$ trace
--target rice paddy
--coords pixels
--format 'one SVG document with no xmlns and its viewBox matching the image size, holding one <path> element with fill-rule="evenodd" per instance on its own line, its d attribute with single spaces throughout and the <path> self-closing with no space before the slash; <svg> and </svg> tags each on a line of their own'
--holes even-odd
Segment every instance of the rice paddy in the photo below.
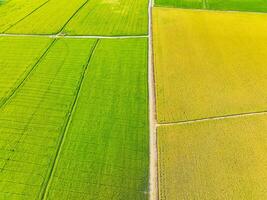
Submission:
<svg viewBox="0 0 267 200">
<path fill-rule="evenodd" d="M 33 1 L 13 0 L 0 0 L 0 199 L 7 200 L 140 200 L 207 199 L 266 199 L 267 165 L 266 127 L 267 103 L 267 68 L 267 35 L 267 3 L 263 0 L 154 0 L 78 0 L 74 1 L 60 0 L 37 0 Z"/>
<path fill-rule="evenodd" d="M 267 115 L 259 115 L 257 116 L 252 116 L 235 118 L 192 123 L 169 126 L 163 126 L 158 128 L 159 174 L 159 195 L 161 200 L 172 199 L 267 199 L 266 190 L 267 172 L 266 167 L 267 161 L 266 157 L 267 149 L 266 143 L 267 135 L 266 131 L 267 125 L 266 121 Z"/>
<path fill-rule="evenodd" d="M 118 35 L 143 35 L 147 34 L 148 30 L 148 12 L 147 14 L 148 0 L 92 0 L 84 6 L 73 18 L 67 25 L 63 32 L 70 35 Z"/>
<path fill-rule="evenodd" d="M 67 0 L 49 0 L 46 4 L 28 16 L 12 27 L 5 31 L 5 33 L 10 33 L 33 34 L 55 34 L 61 31 L 64 26 L 66 22 L 68 22 L 75 13 L 86 1 L 84 0 L 76 0 L 71 3 Z"/>
<path fill-rule="evenodd" d="M 266 45 L 267 37 L 264 33 L 267 31 L 267 15 L 258 14 L 211 12 L 159 8 L 155 8 L 153 14 L 154 42 L 156 91 L 158 119 L 159 122 L 174 122 L 238 114 L 243 113 L 262 111 L 267 109 L 267 91 L 263 88 L 267 88 L 267 71 L 266 67 L 267 57 L 267 49 Z"/>
<path fill-rule="evenodd" d="M 163 200 L 176 199 L 266 199 L 266 187 L 267 175 L 265 154 L 266 156 L 266 110 L 267 94 L 265 90 L 267 73 L 265 65 L 267 61 L 266 46 L 267 15 L 250 13 L 195 10 L 188 10 L 165 8 L 153 8 L 153 34 L 155 77 L 157 118 L 157 138 L 159 199 Z"/>
<path fill-rule="evenodd" d="M 0 26 L 0 33 L 2 33 L 18 23 L 26 17 L 31 13 L 45 5 L 48 1 L 49 0 L 36 0 L 33 2 L 34 1 L 15 0 L 11 0 L 7 1 L 0 1 L 0 19 L 1 17 Z"/>
<path fill-rule="evenodd" d="M 0 24 L 0 32 L 16 34 L 58 34 L 56 33 L 71 35 L 141 35 L 145 35 L 148 31 L 148 0 L 143 0 L 138 1 L 132 0 L 94 0 L 90 1 L 86 0 L 77 0 L 70 3 L 68 0 L 41 0 L 34 3 L 24 5 L 22 0 L 11 0 L 10 3 L 3 4 L 0 8 L 0 16 L 4 18 Z"/>
</svg>

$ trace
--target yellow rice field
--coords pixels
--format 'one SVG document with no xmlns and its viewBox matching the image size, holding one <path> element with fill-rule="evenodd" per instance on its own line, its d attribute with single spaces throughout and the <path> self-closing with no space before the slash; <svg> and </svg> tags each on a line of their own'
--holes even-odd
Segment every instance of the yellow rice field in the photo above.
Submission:
<svg viewBox="0 0 267 200">
<path fill-rule="evenodd" d="M 267 133 L 267 115 L 254 115 L 254 116 L 223 119 L 224 120 L 211 120 L 194 123 L 183 124 L 172 126 L 162 126 L 158 128 L 159 178 L 159 194 L 161 200 L 179 199 L 184 200 L 199 199 L 203 200 L 224 199 L 239 200 L 248 199 L 263 200 L 267 199 Z"/>
<path fill-rule="evenodd" d="M 158 123 L 167 122 L 182 121 L 251 112 L 263 111 L 267 109 L 267 20 L 267 14 L 259 14 L 231 12 L 201 11 L 164 8 L 153 8 L 153 37 L 155 70 Z"/>
</svg>

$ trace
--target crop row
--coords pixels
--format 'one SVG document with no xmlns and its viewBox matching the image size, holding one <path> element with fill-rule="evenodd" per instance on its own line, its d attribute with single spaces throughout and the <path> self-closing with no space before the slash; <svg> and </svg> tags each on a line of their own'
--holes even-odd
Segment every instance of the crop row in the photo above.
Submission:
<svg viewBox="0 0 267 200">
<path fill-rule="evenodd" d="M 114 1 L 108 0 L 78 0 L 70 2 L 67 0 L 39 0 L 32 3 L 22 3 L 25 1 L 19 0 L 6 1 L 7 2 L 0 6 L 0 15 L 1 19 L 0 28 L 1 33 L 34 34 L 57 34 L 57 33 L 73 35 L 142 35 L 147 34 L 147 30 L 148 16 L 147 12 L 148 0 L 118 0 Z"/>
<path fill-rule="evenodd" d="M 122 199 L 129 197 L 133 199 L 146 199 L 148 180 L 148 135 L 147 92 L 147 39 L 96 40 L 92 39 L 48 39 L 38 38 L 32 39 L 24 38 L 12 39 L 5 37 L 0 39 L 0 46 L 6 46 L 8 42 L 14 49 L 6 53 L 9 59 L 1 56 L 0 61 L 11 67 L 9 73 L 5 73 L 7 69 L 0 72 L 2 79 L 6 81 L 5 92 L 1 92 L 0 117 L 0 195 L 5 199 L 42 199 L 43 197 L 57 199 L 61 198 L 72 199 L 108 199 L 112 196 Z M 10 73 L 15 81 L 9 81 Z M 24 46 L 30 45 L 24 52 Z"/>
</svg>

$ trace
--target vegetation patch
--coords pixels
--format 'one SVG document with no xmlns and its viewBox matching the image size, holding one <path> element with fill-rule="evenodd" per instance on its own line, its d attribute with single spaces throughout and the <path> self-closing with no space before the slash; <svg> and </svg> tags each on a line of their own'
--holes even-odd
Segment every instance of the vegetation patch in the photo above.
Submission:
<svg viewBox="0 0 267 200">
<path fill-rule="evenodd" d="M 183 121 L 252 112 L 262 111 L 267 109 L 267 90 L 262 89 L 267 87 L 267 71 L 266 67 L 267 57 L 267 48 L 264 41 L 267 41 L 267 37 L 265 33 L 267 30 L 267 15 L 242 13 L 217 12 L 201 11 L 183 10 L 164 8 L 155 8 L 153 11 L 153 33 L 156 88 L 158 122 L 166 122 Z"/>
<path fill-rule="evenodd" d="M 267 161 L 266 157 L 267 149 L 266 141 L 267 115 L 242 117 L 237 118 L 218 120 L 159 127 L 158 132 L 159 178 L 159 194 L 161 200 L 180 199 L 267 199 L 266 188 L 266 183 L 267 171 L 266 167 Z"/>
</svg>

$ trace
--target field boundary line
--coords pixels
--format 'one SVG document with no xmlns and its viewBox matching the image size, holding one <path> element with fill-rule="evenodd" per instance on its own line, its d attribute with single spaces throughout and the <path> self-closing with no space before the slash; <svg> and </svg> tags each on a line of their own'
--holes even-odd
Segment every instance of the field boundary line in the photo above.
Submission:
<svg viewBox="0 0 267 200">
<path fill-rule="evenodd" d="M 16 25 L 28 17 L 36 11 L 38 10 L 49 2 L 51 0 L 48 0 L 42 4 L 29 13 L 19 20 L 3 31 L 4 34 L 6 32 Z"/>
<path fill-rule="evenodd" d="M 206 0 L 202 0 L 202 3 L 203 9 L 207 9 L 207 4 Z"/>
<path fill-rule="evenodd" d="M 219 116 L 209 117 L 196 119 L 180 121 L 172 122 L 159 123 L 158 122 L 157 127 L 164 126 L 170 126 L 175 125 L 188 124 L 200 122 L 211 121 L 221 120 L 226 119 L 230 119 L 243 117 L 250 116 L 264 115 L 267 114 L 267 110 L 262 111 L 248 112 L 244 113 L 234 114 Z"/>
<path fill-rule="evenodd" d="M 154 0 L 149 0 L 148 11 L 149 18 L 148 27 L 149 42 L 148 61 L 148 83 L 149 91 L 148 89 L 149 101 L 149 156 L 149 199 L 152 200 L 158 200 L 159 198 L 158 181 L 158 159 L 157 138 L 157 134 L 156 127 L 157 123 L 156 110 L 155 85 L 154 67 L 153 56 L 153 41 L 152 18 L 152 11 Z"/>
<path fill-rule="evenodd" d="M 66 24 L 63 24 L 62 28 L 57 32 L 60 33 L 61 33 L 67 25 L 78 12 L 91 0 L 87 0 L 75 11 L 65 23 Z"/>
<path fill-rule="evenodd" d="M 227 13 L 248 14 L 267 15 L 267 12 L 251 11 L 232 10 L 220 10 L 212 9 L 208 8 L 210 9 L 194 8 L 187 8 L 175 7 L 163 5 L 157 5 L 153 6 L 156 8 L 165 9 L 167 9 L 183 10 L 184 11 L 189 10 L 199 12 L 212 12 Z"/>
<path fill-rule="evenodd" d="M 98 45 L 100 40 L 98 39 L 97 39 L 94 44 L 91 50 L 87 61 L 79 82 L 77 91 L 69 113 L 64 127 L 63 128 L 62 134 L 59 140 L 59 144 L 54 158 L 52 164 L 52 166 L 49 172 L 44 186 L 39 194 L 39 198 L 42 199 L 47 199 L 48 192 L 49 186 L 50 188 L 51 181 L 53 177 L 58 163 L 58 159 L 61 153 L 63 144 L 64 144 L 65 139 L 71 123 L 72 121 L 73 114 L 75 113 L 77 105 L 81 90 L 83 85 L 84 79 L 87 73 L 91 59 L 93 56 Z"/>
<path fill-rule="evenodd" d="M 128 35 L 114 36 L 96 35 L 69 35 L 51 34 L 18 34 L 6 33 L 2 33 L 1 35 L 0 33 L 0 37 L 36 37 L 53 38 L 65 38 L 82 39 L 87 39 L 85 38 L 92 39 L 122 39 L 139 38 L 147 38 L 150 36 L 146 34 L 142 35 Z"/>
<path fill-rule="evenodd" d="M 2 109 L 6 104 L 16 93 L 25 82 L 31 75 L 32 73 L 39 64 L 41 60 L 45 57 L 53 45 L 55 44 L 56 40 L 55 38 L 49 45 L 46 49 L 41 55 L 39 58 L 31 68 L 25 75 L 17 86 L 11 90 L 7 97 L 5 98 L 4 99 L 0 105 L 0 109 Z"/>
</svg>

